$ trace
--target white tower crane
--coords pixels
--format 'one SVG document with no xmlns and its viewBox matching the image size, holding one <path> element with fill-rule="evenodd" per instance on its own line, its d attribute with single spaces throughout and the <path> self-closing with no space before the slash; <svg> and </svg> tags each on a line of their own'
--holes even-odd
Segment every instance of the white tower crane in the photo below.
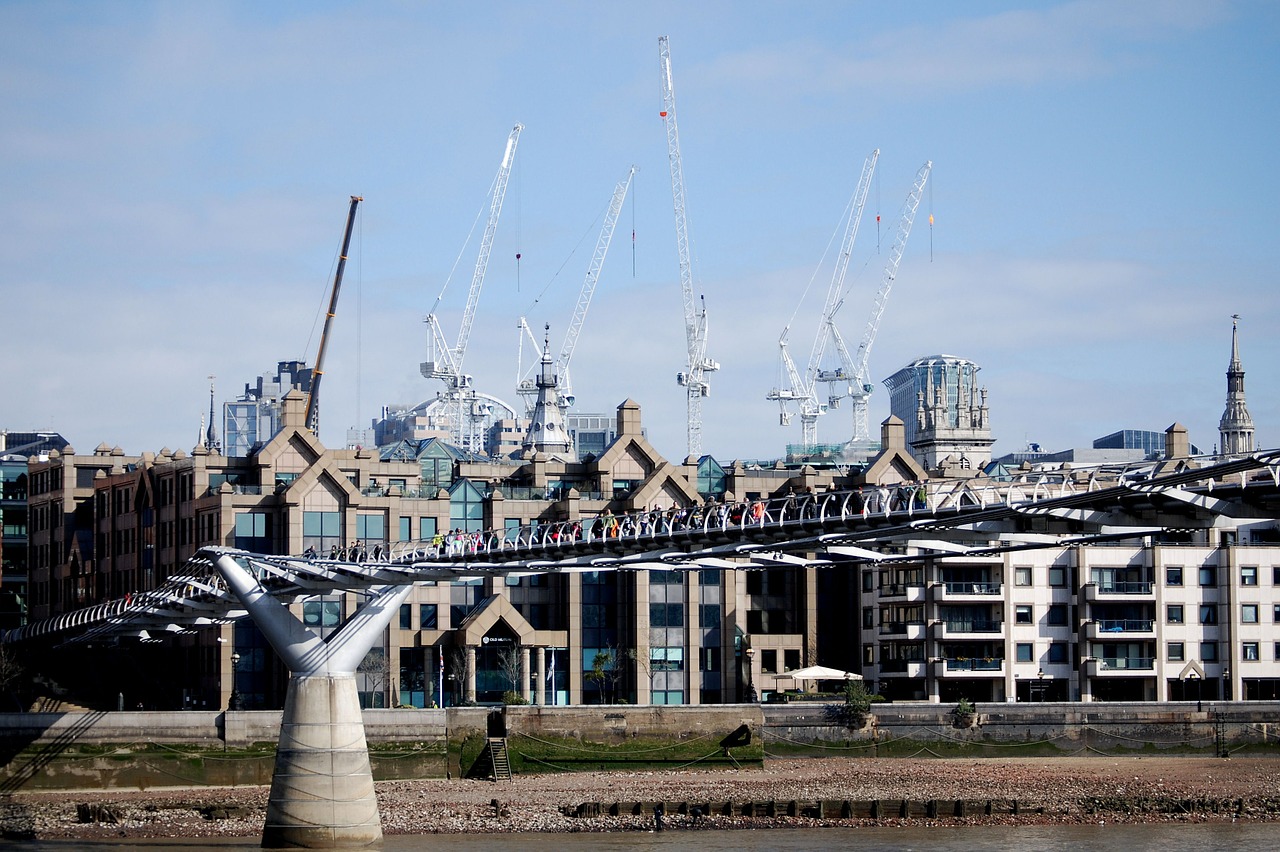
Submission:
<svg viewBox="0 0 1280 852">
<path fill-rule="evenodd" d="M 478 449 L 478 438 L 468 426 L 482 419 L 490 404 L 472 389 L 472 377 L 463 373 L 462 369 L 471 330 L 519 138 L 524 125 L 517 123 L 509 134 L 499 169 L 491 189 L 489 215 L 482 239 L 456 344 L 451 348 L 446 342 L 435 310 L 443 296 L 443 290 L 425 321 L 428 326 L 428 359 L 419 366 L 424 377 L 442 380 L 445 387 L 437 396 L 457 445 L 472 450 Z"/>
<path fill-rule="evenodd" d="M 700 306 L 694 299 L 694 279 L 688 239 L 684 184 L 677 126 L 668 37 L 662 35 L 659 40 L 661 83 L 664 109 L 661 114 L 665 121 L 672 183 L 679 265 L 685 316 L 688 359 L 686 369 L 676 375 L 678 383 L 686 388 L 687 404 L 687 442 L 689 455 L 695 456 L 701 453 L 702 399 L 710 394 L 706 374 L 719 369 L 719 364 L 707 356 L 707 318 L 704 300 Z"/>
<path fill-rule="evenodd" d="M 870 184 L 880 152 L 877 148 L 865 161 L 851 205 L 848 227 L 834 269 L 826 300 L 805 373 L 800 375 L 787 349 L 790 326 L 785 327 L 779 340 L 781 362 L 788 379 L 788 386 L 772 390 L 766 398 L 780 403 L 780 424 L 788 426 L 793 415 L 787 404 L 797 402 L 801 418 L 803 447 L 810 449 L 817 444 L 816 423 L 818 417 L 826 412 L 828 404 L 818 398 L 817 385 L 819 381 L 847 380 L 843 366 L 832 373 L 820 373 L 819 368 L 829 342 L 833 342 L 841 349 L 839 332 L 835 325 L 835 316 L 844 299 L 844 285 L 849 263 L 863 213 Z"/>
<path fill-rule="evenodd" d="M 870 439 L 868 416 L 868 400 L 873 389 L 868 370 L 868 361 L 896 275 L 932 165 L 928 160 L 918 171 L 911 190 L 903 206 L 894 241 L 862 340 L 854 357 L 849 392 L 853 407 L 853 445 L 865 445 Z"/>
<path fill-rule="evenodd" d="M 559 399 L 565 408 L 572 406 L 574 401 L 569 366 L 604 263 L 619 216 L 636 169 L 633 165 L 625 178 L 617 183 L 599 235 L 593 256 L 586 275 L 558 357 L 554 365 L 554 370 L 559 382 Z M 536 379 L 524 377 L 522 367 L 518 380 L 518 393 L 525 399 L 526 415 L 531 414 L 538 392 Z M 540 345 L 524 318 L 520 317 L 519 327 L 533 343 L 533 351 L 538 354 Z"/>
</svg>

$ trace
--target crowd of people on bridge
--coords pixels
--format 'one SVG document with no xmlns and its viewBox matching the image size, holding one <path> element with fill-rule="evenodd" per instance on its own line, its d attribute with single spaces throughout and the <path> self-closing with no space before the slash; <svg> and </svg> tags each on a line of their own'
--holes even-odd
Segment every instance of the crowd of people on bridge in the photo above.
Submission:
<svg viewBox="0 0 1280 852">
<path fill-rule="evenodd" d="M 594 517 L 556 522 L 537 522 L 514 530 L 468 531 L 459 528 L 436 534 L 428 541 L 413 542 L 395 548 L 359 541 L 345 548 L 333 544 L 328 555 L 329 560 L 351 562 L 383 562 L 407 559 L 438 559 L 461 558 L 498 549 L 532 545 L 554 546 L 583 542 L 632 539 L 803 522 L 838 514 L 845 516 L 889 512 L 924 504 L 924 490 L 917 482 L 899 485 L 870 487 L 844 492 L 831 490 L 818 494 L 810 485 L 798 491 L 791 487 L 780 497 L 733 501 L 717 500 L 713 495 L 700 504 L 660 506 L 628 513 L 616 513 L 608 507 Z M 321 558 L 314 547 L 308 547 L 305 558 Z"/>
</svg>

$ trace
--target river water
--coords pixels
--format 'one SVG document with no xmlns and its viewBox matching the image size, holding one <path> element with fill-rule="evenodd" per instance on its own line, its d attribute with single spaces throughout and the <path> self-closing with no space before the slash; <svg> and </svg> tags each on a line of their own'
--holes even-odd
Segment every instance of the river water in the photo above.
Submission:
<svg viewBox="0 0 1280 852">
<path fill-rule="evenodd" d="M 1218 823 L 1184 824 L 1165 823 L 1142 825 L 992 826 L 933 827 L 724 830 L 566 834 L 487 834 L 387 836 L 381 852 L 480 852 L 487 849 L 520 852 L 635 852 L 639 850 L 696 850 L 700 852 L 723 852 L 781 850 L 788 852 L 813 852 L 854 847 L 891 852 L 973 852 L 980 849 L 1025 852 L 1069 847 L 1075 852 L 1203 852 L 1220 849 L 1273 849 L 1280 845 L 1280 826 L 1264 823 Z M 0 847 L 20 848 L 29 852 L 118 852 L 135 849 L 145 852 L 223 852 L 259 849 L 258 840 L 239 838 L 227 840 L 202 839 L 149 841 L 0 841 Z"/>
</svg>

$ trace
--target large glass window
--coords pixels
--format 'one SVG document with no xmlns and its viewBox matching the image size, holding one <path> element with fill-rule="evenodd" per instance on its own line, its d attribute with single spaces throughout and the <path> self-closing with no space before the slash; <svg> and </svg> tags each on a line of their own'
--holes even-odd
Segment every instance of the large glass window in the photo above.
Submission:
<svg viewBox="0 0 1280 852">
<path fill-rule="evenodd" d="M 235 518 L 235 547 L 257 553 L 267 554 L 272 552 L 272 516 L 264 512 L 237 512 Z"/>
<path fill-rule="evenodd" d="M 459 529 L 465 532 L 475 532 L 483 530 L 483 513 L 484 505 L 482 492 L 468 480 L 463 479 L 457 482 L 451 492 L 450 501 L 450 527 L 453 531 Z"/>
<path fill-rule="evenodd" d="M 304 548 L 314 548 L 317 553 L 336 555 L 336 551 L 343 546 L 341 516 L 341 512 L 322 512 L 308 511 L 303 513 L 303 524 Z"/>
</svg>

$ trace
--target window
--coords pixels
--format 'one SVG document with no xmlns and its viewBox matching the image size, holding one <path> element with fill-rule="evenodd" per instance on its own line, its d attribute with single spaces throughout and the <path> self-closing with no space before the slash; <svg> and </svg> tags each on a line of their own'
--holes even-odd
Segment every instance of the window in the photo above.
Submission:
<svg viewBox="0 0 1280 852">
<path fill-rule="evenodd" d="M 874 665 L 874 645 L 868 644 L 863 645 L 863 664 L 866 666 L 870 666 Z M 1280 649 L 1280 643 L 1277 643 L 1277 648 Z"/>
<path fill-rule="evenodd" d="M 1032 569 L 1029 567 L 1015 567 L 1014 572 L 1015 586 L 1032 586 Z"/>
<path fill-rule="evenodd" d="M 777 666 L 777 651 L 773 649 L 761 650 L 761 671 L 773 673 L 778 671 Z"/>
<path fill-rule="evenodd" d="M 1171 586 L 1183 586 L 1183 567 L 1166 567 L 1166 585 Z"/>
<path fill-rule="evenodd" d="M 1273 621 L 1280 625 L 1280 604 L 1275 604 L 1277 605 L 1273 605 Z"/>
<path fill-rule="evenodd" d="M 1273 566 L 1273 585 L 1280 586 L 1280 566 Z"/>
<path fill-rule="evenodd" d="M 1184 623 L 1184 608 L 1182 604 L 1175 605 L 1171 604 L 1167 606 L 1167 622 L 1171 624 L 1180 624 Z"/>
<path fill-rule="evenodd" d="M 863 572 L 862 579 L 862 592 L 870 592 L 874 590 L 874 575 L 872 571 L 868 570 Z"/>
<path fill-rule="evenodd" d="M 1200 656 L 1202 661 L 1211 662 L 1216 661 L 1218 657 L 1217 652 L 1217 644 L 1214 642 L 1202 642 L 1200 645 Z"/>
<path fill-rule="evenodd" d="M 399 628 L 406 630 L 411 629 L 411 624 L 412 608 L 411 604 L 402 604 L 399 608 Z"/>
<path fill-rule="evenodd" d="M 1205 625 L 1218 624 L 1217 609 L 1216 604 L 1205 604 L 1200 606 L 1199 611 L 1199 623 Z"/>
<path fill-rule="evenodd" d="M 430 541 L 437 533 L 437 519 L 434 517 L 423 517 L 419 519 L 419 541 Z"/>
<path fill-rule="evenodd" d="M 1204 586 L 1217 586 L 1217 573 L 1216 566 L 1201 566 L 1198 571 L 1199 585 Z"/>
<path fill-rule="evenodd" d="M 710 630 L 719 629 L 721 626 L 722 617 L 720 604 L 700 604 L 699 616 L 701 628 Z"/>
<path fill-rule="evenodd" d="M 1167 657 L 1169 661 L 1184 661 L 1184 643 L 1180 642 L 1169 642 L 1167 648 Z"/>
<path fill-rule="evenodd" d="M 1029 662 L 1033 661 L 1034 651 L 1034 647 L 1033 643 L 1018 643 L 1016 646 L 1016 658 L 1017 662 Z"/>
<path fill-rule="evenodd" d="M 1015 623 L 1020 624 L 1033 624 L 1033 609 L 1031 605 L 1017 605 L 1015 608 Z"/>
<path fill-rule="evenodd" d="M 419 629 L 424 630 L 432 630 L 437 629 L 438 613 L 438 604 L 420 604 L 419 611 Z"/>
<path fill-rule="evenodd" d="M 1067 642 L 1053 642 L 1049 644 L 1047 660 L 1050 663 L 1064 663 L 1068 662 L 1069 647 Z"/>
<path fill-rule="evenodd" d="M 784 649 L 784 671 L 793 671 L 800 668 L 800 649 Z"/>
<path fill-rule="evenodd" d="M 870 607 L 864 607 L 862 611 L 862 625 L 863 629 L 874 629 L 874 609 Z M 1276 608 L 1280 611 L 1280 605 Z"/>
<path fill-rule="evenodd" d="M 1062 587 L 1067 585 L 1066 580 L 1066 568 L 1053 566 L 1048 569 L 1048 575 L 1049 585 L 1053 587 Z"/>
<path fill-rule="evenodd" d="M 412 527 L 411 522 L 412 519 L 408 517 L 399 517 L 398 536 L 398 541 L 410 541 L 412 536 L 411 531 Z"/>
<path fill-rule="evenodd" d="M 1047 624 L 1054 626 L 1065 626 L 1068 622 L 1068 607 L 1064 604 L 1053 604 L 1048 607 L 1046 619 Z"/>
<path fill-rule="evenodd" d="M 1258 604 L 1242 604 L 1241 611 L 1241 619 L 1242 623 L 1258 623 L 1259 617 L 1258 608 Z"/>
<path fill-rule="evenodd" d="M 1258 586 L 1258 568 L 1255 566 L 1242 566 L 1240 570 L 1240 582 L 1242 586 Z"/>
<path fill-rule="evenodd" d="M 1245 661 L 1259 661 L 1259 642 L 1246 642 L 1242 644 L 1242 659 Z"/>
</svg>

